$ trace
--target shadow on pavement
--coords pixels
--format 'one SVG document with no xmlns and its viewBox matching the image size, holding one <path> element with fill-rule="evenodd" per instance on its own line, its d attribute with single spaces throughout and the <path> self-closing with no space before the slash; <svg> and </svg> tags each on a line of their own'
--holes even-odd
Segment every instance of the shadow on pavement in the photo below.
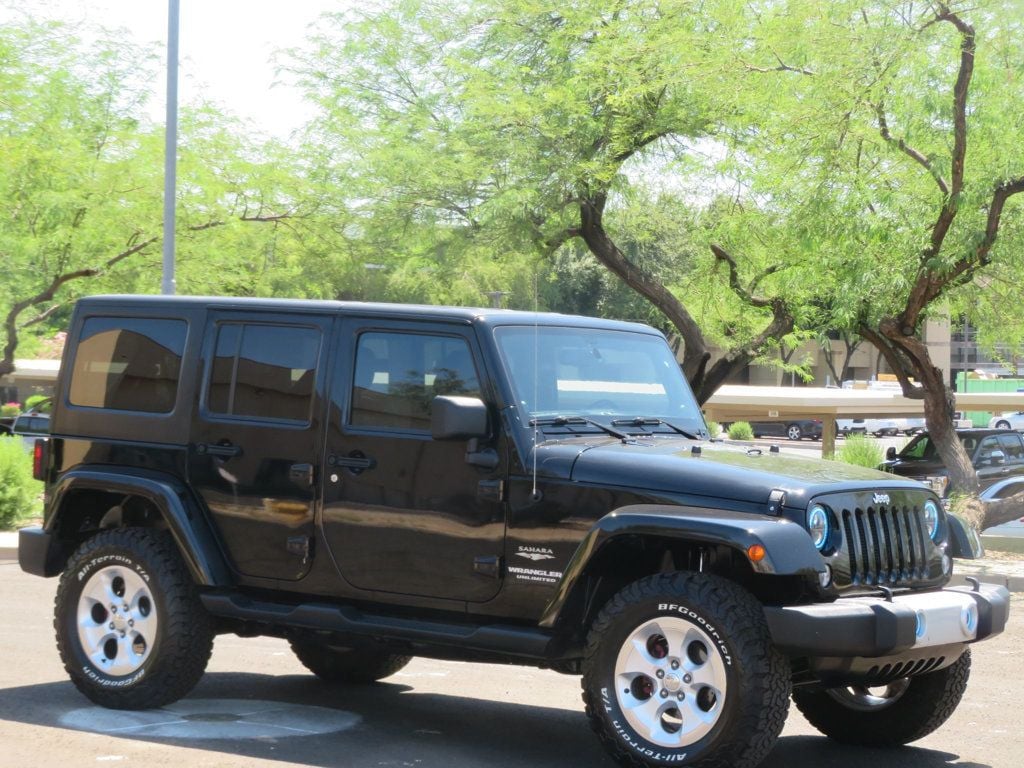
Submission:
<svg viewBox="0 0 1024 768">
<path fill-rule="evenodd" d="M 191 695 L 177 705 L 146 713 L 111 711 L 91 705 L 67 681 L 0 690 L 0 719 L 15 723 L 92 733 L 139 742 L 201 749 L 226 755 L 320 767 L 400 765 L 441 768 L 520 765 L 534 768 L 615 765 L 604 753 L 580 711 L 428 693 L 397 683 L 386 682 L 371 686 L 331 687 L 308 676 L 271 676 L 256 674 L 208 673 Z M 913 747 L 891 750 L 859 749 L 837 745 L 822 737 L 794 736 L 781 738 L 762 768 L 813 766 L 824 768 L 862 768 L 867 765 L 902 768 L 989 768 L 979 763 L 960 762 L 958 755 Z"/>
</svg>

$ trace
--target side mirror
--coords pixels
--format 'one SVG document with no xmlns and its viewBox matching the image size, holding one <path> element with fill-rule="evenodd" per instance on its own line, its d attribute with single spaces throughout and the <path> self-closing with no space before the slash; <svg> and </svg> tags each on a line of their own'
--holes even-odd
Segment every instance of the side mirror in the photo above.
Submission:
<svg viewBox="0 0 1024 768">
<path fill-rule="evenodd" d="M 896 447 L 892 446 L 889 446 L 886 451 L 885 455 L 887 460 L 895 460 L 897 455 Z"/>
<path fill-rule="evenodd" d="M 993 465 L 1000 465 L 1005 463 L 1006 457 L 1004 452 L 1000 450 L 996 450 L 991 452 L 990 457 L 990 463 Z"/>
<path fill-rule="evenodd" d="M 435 397 L 432 401 L 431 414 L 431 434 L 434 439 L 443 440 L 482 438 L 488 436 L 488 413 L 486 404 L 478 398 L 448 395 Z"/>
</svg>

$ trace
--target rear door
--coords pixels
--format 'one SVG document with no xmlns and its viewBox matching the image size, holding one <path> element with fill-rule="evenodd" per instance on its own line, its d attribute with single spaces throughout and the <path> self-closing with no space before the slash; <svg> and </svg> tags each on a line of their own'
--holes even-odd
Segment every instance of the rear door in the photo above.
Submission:
<svg viewBox="0 0 1024 768">
<path fill-rule="evenodd" d="M 469 326 L 439 322 L 421 323 L 344 319 L 335 358 L 327 434 L 323 516 L 324 534 L 342 576 L 350 585 L 369 591 L 483 602 L 499 591 L 505 526 L 502 498 L 505 449 L 486 442 L 472 447 L 467 440 L 433 440 L 430 433 L 431 400 L 438 395 L 457 395 L 482 398 L 479 351 Z"/>
<path fill-rule="evenodd" d="M 203 344 L 204 374 L 199 406 L 195 414 L 189 451 L 189 470 L 192 487 L 202 495 L 220 532 L 234 568 L 246 576 L 296 581 L 310 568 L 315 503 L 317 498 L 318 435 L 326 365 L 322 365 L 333 320 L 328 316 L 293 314 L 213 311 Z"/>
</svg>

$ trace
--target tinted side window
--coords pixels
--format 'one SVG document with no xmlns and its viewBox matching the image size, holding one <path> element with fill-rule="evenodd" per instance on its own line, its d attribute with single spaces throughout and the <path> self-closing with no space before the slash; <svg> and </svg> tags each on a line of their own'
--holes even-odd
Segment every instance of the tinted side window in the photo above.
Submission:
<svg viewBox="0 0 1024 768">
<path fill-rule="evenodd" d="M 1021 463 L 1024 459 L 1024 447 L 1020 435 L 1016 434 L 999 435 L 1000 448 L 1005 453 L 1005 459 L 1007 463 Z"/>
<path fill-rule="evenodd" d="M 75 355 L 69 391 L 69 400 L 73 405 L 96 408 L 155 413 L 169 413 L 174 407 L 187 329 L 186 321 L 169 319 L 90 317 L 84 322 Z"/>
<path fill-rule="evenodd" d="M 219 325 L 207 391 L 207 408 L 211 413 L 229 416 L 308 423 L 312 407 L 315 375 L 321 344 L 320 330 L 311 327 L 226 323 Z"/>
<path fill-rule="evenodd" d="M 463 338 L 400 333 L 370 332 L 361 335 L 358 340 L 350 421 L 351 425 L 419 431 L 429 431 L 431 400 L 438 395 L 480 396 L 479 382 L 469 346 Z"/>
<path fill-rule="evenodd" d="M 981 442 L 975 462 L 976 465 L 986 465 L 991 463 L 992 458 L 991 456 L 992 452 L 1002 450 L 997 436 L 988 436 Z"/>
</svg>

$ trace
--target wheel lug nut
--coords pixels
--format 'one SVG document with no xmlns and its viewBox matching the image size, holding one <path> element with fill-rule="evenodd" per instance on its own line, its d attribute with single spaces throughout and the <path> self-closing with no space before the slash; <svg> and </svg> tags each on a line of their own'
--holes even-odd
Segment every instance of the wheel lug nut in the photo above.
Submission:
<svg viewBox="0 0 1024 768">
<path fill-rule="evenodd" d="M 129 620 L 128 622 L 128 626 L 131 627 L 135 626 L 134 625 L 134 621 L 133 620 Z"/>
<path fill-rule="evenodd" d="M 656 677 L 660 678 L 658 679 L 664 678 L 665 674 L 664 670 L 658 669 L 656 672 Z"/>
<path fill-rule="evenodd" d="M 688 674 L 685 674 L 683 679 L 686 684 L 687 682 L 687 684 L 692 682 L 692 675 Z"/>
<path fill-rule="evenodd" d="M 123 606 L 123 610 L 127 613 L 130 609 L 128 604 L 124 604 Z"/>
<path fill-rule="evenodd" d="M 667 698 L 669 692 L 665 689 L 661 689 L 660 694 L 661 698 Z"/>
<path fill-rule="evenodd" d="M 680 664 L 678 660 L 672 660 L 671 665 L 672 669 L 675 670 L 679 668 Z"/>
<path fill-rule="evenodd" d="M 114 623 L 112 622 L 108 624 L 109 629 L 113 630 L 115 627 Z"/>
<path fill-rule="evenodd" d="M 677 694 L 677 698 L 680 702 L 681 701 L 684 699 L 684 693 L 682 692 L 678 692 Z"/>
<path fill-rule="evenodd" d="M 120 637 L 124 638 L 125 637 L 125 633 L 124 631 L 120 631 Z"/>
</svg>

